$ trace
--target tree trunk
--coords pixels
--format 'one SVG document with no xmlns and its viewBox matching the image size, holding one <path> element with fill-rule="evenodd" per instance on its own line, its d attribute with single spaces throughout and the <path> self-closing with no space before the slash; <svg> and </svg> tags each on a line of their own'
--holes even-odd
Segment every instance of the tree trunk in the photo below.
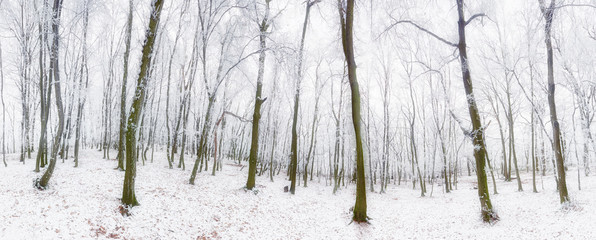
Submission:
<svg viewBox="0 0 596 240">
<path fill-rule="evenodd" d="M 266 43 L 268 33 L 267 32 L 270 25 L 269 20 L 270 8 L 269 4 L 271 0 L 265 0 L 265 12 L 264 17 L 259 25 L 260 35 L 259 34 L 260 46 L 257 84 L 255 98 L 255 104 L 252 123 L 252 136 L 249 159 L 248 180 L 247 178 L 246 189 L 251 190 L 255 187 L 255 182 L 259 141 L 259 123 L 261 115 L 260 110 L 261 110 L 261 106 L 266 99 L 261 98 L 265 63 L 267 46 Z"/>
<path fill-rule="evenodd" d="M 5 166 L 6 167 L 7 167 L 6 156 L 6 143 L 5 139 L 6 121 L 6 111 L 4 97 L 4 77 L 2 57 L 2 46 L 0 42 L 0 97 L 2 105 L 2 156 L 3 162 Z"/>
<path fill-rule="evenodd" d="M 551 122 L 553 130 L 552 132 L 553 136 L 553 149 L 556 160 L 556 165 L 558 176 L 557 181 L 560 200 L 561 203 L 565 203 L 569 201 L 569 197 L 566 184 L 565 170 L 563 154 L 561 144 L 561 136 L 560 127 L 557 116 L 555 97 L 554 66 L 553 48 L 552 43 L 551 34 L 554 12 L 556 8 L 555 4 L 555 0 L 551 0 L 549 7 L 545 6 L 544 0 L 539 0 L 542 13 L 545 20 L 545 42 L 547 53 L 548 83 L 548 99 Z"/>
<path fill-rule="evenodd" d="M 163 0 L 155 0 L 152 4 L 152 9 L 148 28 L 142 52 L 140 71 L 137 81 L 137 85 L 130 112 L 126 134 L 126 169 L 123 187 L 122 204 L 128 206 L 135 206 L 139 204 L 137 200 L 134 187 L 136 174 L 136 159 L 135 152 L 137 143 L 136 134 L 140 116 L 142 112 L 142 108 L 146 93 L 147 80 L 148 80 L 147 76 L 153 55 L 154 44 L 156 39 L 161 12 L 163 4 Z"/>
<path fill-rule="evenodd" d="M 53 16 L 52 27 L 53 37 L 50 68 L 54 78 L 49 82 L 54 82 L 55 86 L 56 101 L 58 116 L 58 127 L 54 139 L 50 163 L 46 171 L 37 184 L 37 187 L 41 189 L 46 189 L 47 186 L 55 168 L 57 155 L 59 148 L 64 128 L 64 110 L 61 96 L 59 62 L 59 35 L 60 19 L 62 7 L 62 0 L 54 0 L 53 11 Z M 51 104 L 47 101 L 48 106 Z"/>
<path fill-rule="evenodd" d="M 189 182 L 193 186 L 196 176 L 197 170 L 199 170 L 199 163 L 204 161 L 208 161 L 209 151 L 207 147 L 208 136 L 210 123 L 211 113 L 212 108 L 215 101 L 215 97 L 210 95 L 206 115 L 203 123 L 203 127 L 199 142 L 198 150 L 197 151 L 197 156 Z"/>
<path fill-rule="evenodd" d="M 117 169 L 123 171 L 124 169 L 125 154 L 126 114 L 126 97 L 128 74 L 128 70 L 131 42 L 131 36 L 133 20 L 133 0 L 129 0 L 129 9 L 126 32 L 125 39 L 125 46 L 124 59 L 123 80 L 121 89 L 120 108 L 119 136 L 118 149 L 118 156 L 117 154 L 118 164 Z"/>
<path fill-rule="evenodd" d="M 355 134 L 356 150 L 357 185 L 356 196 L 356 200 L 353 212 L 353 221 L 360 222 L 368 222 L 366 196 L 366 187 L 363 150 L 362 141 L 362 135 L 360 123 L 361 116 L 360 101 L 360 93 L 357 79 L 355 58 L 353 40 L 354 4 L 354 0 L 347 0 L 347 6 L 344 8 L 342 1 L 338 1 L 338 5 L 340 17 L 343 49 L 348 68 L 348 76 L 351 89 L 352 101 L 352 117 Z"/>
<path fill-rule="evenodd" d="M 297 134 L 297 126 L 299 107 L 299 103 L 301 83 L 303 76 L 303 61 L 304 47 L 307 27 L 310 13 L 310 8 L 319 1 L 313 0 L 308 0 L 306 3 L 306 9 L 301 38 L 299 51 L 298 55 L 299 55 L 297 70 L 296 86 L 295 90 L 294 103 L 293 117 L 292 123 L 291 154 L 290 177 L 291 184 L 290 189 L 290 194 L 295 194 L 296 180 L 296 173 L 298 161 L 297 160 L 297 147 L 298 143 Z M 305 187 L 306 185 L 306 179 L 305 181 Z M 305 170 L 306 173 L 306 167 Z"/>
<path fill-rule="evenodd" d="M 39 69 L 40 73 L 39 86 L 40 98 L 41 102 L 40 107 L 40 119 L 41 124 L 39 142 L 38 150 L 36 160 L 35 172 L 40 172 L 40 167 L 43 167 L 47 157 L 47 123 L 49 115 L 49 102 L 51 98 L 51 89 L 52 85 L 47 83 L 47 76 L 45 72 L 45 47 L 39 47 Z M 47 34 L 46 29 L 47 25 L 45 17 L 46 9 L 49 8 L 47 1 L 44 1 L 41 11 L 41 20 L 38 25 L 39 33 L 39 42 L 46 43 L 47 39 Z M 37 5 L 35 5 L 36 11 L 37 9 Z"/>
<path fill-rule="evenodd" d="M 478 185 L 478 193 L 481 204 L 482 218 L 484 222 L 492 222 L 498 220 L 498 215 L 494 212 L 488 191 L 487 182 L 487 178 L 485 169 L 486 161 L 486 152 L 483 135 L 484 126 L 482 126 L 477 106 L 474 95 L 469 63 L 467 53 L 467 49 L 465 32 L 466 22 L 464 18 L 464 0 L 457 0 L 458 14 L 459 18 L 458 21 L 459 42 L 457 46 L 459 51 L 462 74 L 465 91 L 467 99 L 470 116 L 473 128 L 473 136 L 474 155 L 476 162 L 476 170 Z"/>
<path fill-rule="evenodd" d="M 86 91 L 88 87 L 89 79 L 87 61 L 87 36 L 89 13 L 89 0 L 85 0 L 85 9 L 83 21 L 84 28 L 83 29 L 83 45 L 82 62 L 80 72 L 80 76 L 78 90 L 79 93 L 78 98 L 78 104 L 76 120 L 74 159 L 75 164 L 74 167 L 78 167 L 79 161 L 79 154 L 82 117 L 83 112 L 86 99 Z M 84 86 L 85 94 L 82 90 L 83 78 L 85 78 L 85 88 Z"/>
</svg>

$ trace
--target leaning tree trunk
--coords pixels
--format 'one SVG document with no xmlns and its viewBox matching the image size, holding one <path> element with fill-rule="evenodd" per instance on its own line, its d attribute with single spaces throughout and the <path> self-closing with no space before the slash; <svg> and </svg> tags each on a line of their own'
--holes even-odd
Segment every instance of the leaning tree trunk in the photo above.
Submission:
<svg viewBox="0 0 596 240">
<path fill-rule="evenodd" d="M 484 128 L 481 123 L 477 105 L 474 96 L 471 76 L 469 62 L 467 54 L 467 49 L 465 32 L 465 28 L 467 23 L 464 17 L 464 5 L 463 0 L 457 0 L 458 13 L 459 17 L 458 22 L 459 42 L 457 46 L 459 52 L 464 86 L 468 104 L 469 112 L 473 128 L 473 135 L 474 155 L 476 163 L 476 170 L 478 185 L 478 193 L 481 204 L 482 218 L 484 222 L 490 222 L 498 220 L 498 215 L 494 212 L 488 191 L 486 169 L 485 171 L 486 159 L 486 152 L 483 134 Z"/>
<path fill-rule="evenodd" d="M 547 52 L 548 82 L 548 99 L 551 122 L 553 130 L 553 150 L 555 155 L 558 177 L 558 181 L 557 181 L 560 199 L 561 204 L 570 201 L 567 189 L 563 154 L 561 144 L 561 136 L 560 127 L 557 116 L 556 108 L 555 95 L 554 66 L 553 49 L 551 35 L 552 25 L 554 14 L 556 8 L 555 4 L 555 0 L 551 0 L 550 6 L 546 7 L 543 0 L 539 0 L 542 13 L 545 20 L 545 41 Z"/>
<path fill-rule="evenodd" d="M 348 76 L 351 89 L 352 101 L 352 115 L 355 134 L 356 150 L 356 175 L 357 181 L 356 200 L 353 212 L 353 220 L 357 222 L 368 222 L 366 196 L 366 189 L 364 159 L 362 141 L 362 133 L 360 123 L 361 118 L 360 99 L 360 93 L 357 79 L 355 57 L 353 43 L 354 0 L 347 0 L 347 5 L 345 9 L 341 0 L 338 3 L 341 25 L 342 42 L 344 54 L 348 69 Z"/>
<path fill-rule="evenodd" d="M 135 152 L 137 143 L 136 134 L 140 115 L 141 117 L 143 103 L 145 99 L 147 82 L 148 80 L 147 75 L 149 71 L 149 67 L 153 56 L 153 49 L 156 39 L 161 12 L 163 4 L 163 0 L 155 0 L 152 5 L 152 11 L 150 17 L 149 26 L 146 35 L 146 39 L 144 43 L 141 62 L 140 71 L 137 81 L 137 85 L 131 108 L 130 114 L 128 118 L 128 124 L 126 134 L 126 168 L 123 189 L 122 200 L 122 204 L 128 206 L 135 206 L 139 204 L 136 198 L 134 186 L 136 174 L 136 157 Z"/>
<path fill-rule="evenodd" d="M 36 184 L 38 188 L 42 189 L 46 188 L 53 173 L 55 168 L 57 155 L 59 148 L 64 128 L 64 110 L 62 102 L 60 82 L 59 59 L 59 35 L 60 19 L 63 0 L 55 0 L 53 7 L 53 16 L 52 27 L 53 37 L 51 57 L 50 68 L 52 72 L 55 86 L 56 101 L 58 116 L 58 126 L 52 148 L 52 152 L 50 162 L 46 171 L 39 181 Z M 50 105 L 49 100 L 46 104 Z"/>
<path fill-rule="evenodd" d="M 203 127 L 199 142 L 199 146 L 197 152 L 197 156 L 189 181 L 190 185 L 194 185 L 198 168 L 200 163 L 208 161 L 209 151 L 207 147 L 208 142 L 208 135 L 210 127 L 211 112 L 215 101 L 215 96 L 208 93 L 208 105 L 206 114 L 205 119 L 203 123 Z"/>
</svg>

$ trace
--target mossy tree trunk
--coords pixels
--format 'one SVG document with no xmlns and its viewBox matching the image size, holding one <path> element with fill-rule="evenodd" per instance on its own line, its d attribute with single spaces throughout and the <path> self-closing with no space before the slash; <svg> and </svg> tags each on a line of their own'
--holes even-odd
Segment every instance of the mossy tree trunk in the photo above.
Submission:
<svg viewBox="0 0 596 240">
<path fill-rule="evenodd" d="M 356 200 L 353 212 L 353 220 L 357 222 L 368 222 L 366 196 L 366 187 L 363 149 L 362 142 L 362 132 L 360 124 L 361 119 L 360 98 L 360 93 L 357 79 L 355 58 L 353 40 L 354 4 L 354 0 L 348 0 L 345 8 L 342 0 L 338 0 L 338 7 L 340 16 L 342 41 L 344 55 L 347 63 L 349 83 L 351 88 L 352 106 L 352 117 L 355 134 L 356 154 L 356 179 L 357 183 Z"/>
<path fill-rule="evenodd" d="M 265 13 L 263 18 L 259 24 L 260 35 L 259 36 L 260 43 L 259 62 L 255 100 L 255 104 L 252 123 L 252 137 L 249 158 L 249 168 L 248 177 L 246 185 L 246 189 L 251 190 L 255 187 L 255 182 L 259 141 L 259 123 L 261 116 L 260 110 L 263 103 L 266 99 L 262 99 L 262 87 L 267 44 L 266 43 L 268 32 L 267 32 L 270 25 L 269 21 L 270 9 L 270 4 L 271 0 L 265 0 Z"/>
<path fill-rule="evenodd" d="M 149 67 L 153 56 L 153 49 L 157 34 L 159 22 L 163 5 L 163 0 L 155 0 L 152 4 L 152 9 L 148 29 L 146 33 L 146 39 L 143 46 L 141 63 L 139 76 L 138 76 L 136 89 L 127 123 L 126 140 L 126 169 L 123 187 L 122 204 L 128 206 L 135 206 L 139 204 L 136 198 L 134 186 L 135 186 L 136 170 L 136 147 L 137 143 L 136 134 L 140 116 L 141 116 L 143 103 L 145 99 L 147 82 L 148 80 L 147 75 L 149 71 Z"/>
<path fill-rule="evenodd" d="M 456 46 L 458 47 L 464 86 L 467 99 L 468 107 L 473 129 L 472 130 L 472 134 L 474 150 L 474 155 L 476 163 L 476 170 L 478 185 L 478 193 L 481 205 L 482 218 L 484 222 L 492 222 L 498 220 L 498 215 L 494 212 L 488 191 L 486 169 L 486 152 L 484 140 L 484 126 L 482 126 L 473 90 L 470 68 L 467 52 L 465 29 L 470 20 L 466 21 L 464 18 L 464 0 L 457 0 L 459 42 Z"/>
</svg>

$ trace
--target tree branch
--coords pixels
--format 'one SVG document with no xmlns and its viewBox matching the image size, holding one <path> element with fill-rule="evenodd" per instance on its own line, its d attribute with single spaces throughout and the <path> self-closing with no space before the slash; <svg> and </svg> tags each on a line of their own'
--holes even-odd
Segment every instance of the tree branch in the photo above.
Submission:
<svg viewBox="0 0 596 240">
<path fill-rule="evenodd" d="M 487 15 L 483 13 L 478 13 L 480 14 L 475 14 L 468 19 L 465 24 L 466 26 L 470 23 L 475 19 L 479 17 L 487 17 Z"/>
<path fill-rule="evenodd" d="M 249 120 L 237 115 L 237 114 L 227 111 L 224 111 L 221 116 L 220 119 L 223 119 L 224 115 L 228 115 L 232 116 L 236 118 L 242 122 L 246 122 L 248 123 L 253 121 L 251 120 Z"/>
<path fill-rule="evenodd" d="M 586 4 L 562 4 L 564 5 L 557 6 L 552 9 L 558 9 L 566 7 L 587 7 L 596 9 L 596 5 Z"/>
<path fill-rule="evenodd" d="M 587 30 L 588 34 L 588 35 L 591 39 L 596 40 L 596 28 L 595 28 L 591 30 Z"/>
<path fill-rule="evenodd" d="M 457 122 L 464 135 L 468 137 L 473 138 L 473 135 L 471 130 L 466 128 L 463 123 L 462 120 L 459 119 L 452 110 L 453 109 L 449 109 L 450 116 Z"/>
<path fill-rule="evenodd" d="M 427 29 L 417 24 L 410 20 L 400 20 L 402 21 L 397 21 L 392 24 L 384 30 L 381 34 L 381 35 L 388 31 L 397 25 L 402 23 L 406 23 L 411 25 L 428 34 L 438 40 L 448 45 L 453 47 L 457 47 L 458 45 L 443 38 L 434 33 Z"/>
</svg>

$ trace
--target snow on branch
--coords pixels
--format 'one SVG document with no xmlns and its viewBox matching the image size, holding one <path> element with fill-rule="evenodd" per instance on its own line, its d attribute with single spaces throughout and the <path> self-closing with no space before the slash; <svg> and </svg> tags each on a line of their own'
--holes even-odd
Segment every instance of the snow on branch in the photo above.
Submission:
<svg viewBox="0 0 596 240">
<path fill-rule="evenodd" d="M 464 135 L 468 137 L 473 138 L 473 134 L 471 130 L 467 129 L 464 125 L 461 119 L 458 118 L 455 114 L 452 109 L 449 109 L 449 112 L 451 116 L 458 124 L 460 128 L 464 134 Z"/>
<path fill-rule="evenodd" d="M 218 119 L 218 124 L 220 120 L 221 121 L 222 118 L 223 120 L 224 115 L 228 115 L 232 116 L 236 118 L 242 122 L 252 122 L 252 120 L 246 119 L 245 118 L 238 115 L 234 113 L 228 111 L 224 111 L 221 117 L 219 121 Z"/>
</svg>

